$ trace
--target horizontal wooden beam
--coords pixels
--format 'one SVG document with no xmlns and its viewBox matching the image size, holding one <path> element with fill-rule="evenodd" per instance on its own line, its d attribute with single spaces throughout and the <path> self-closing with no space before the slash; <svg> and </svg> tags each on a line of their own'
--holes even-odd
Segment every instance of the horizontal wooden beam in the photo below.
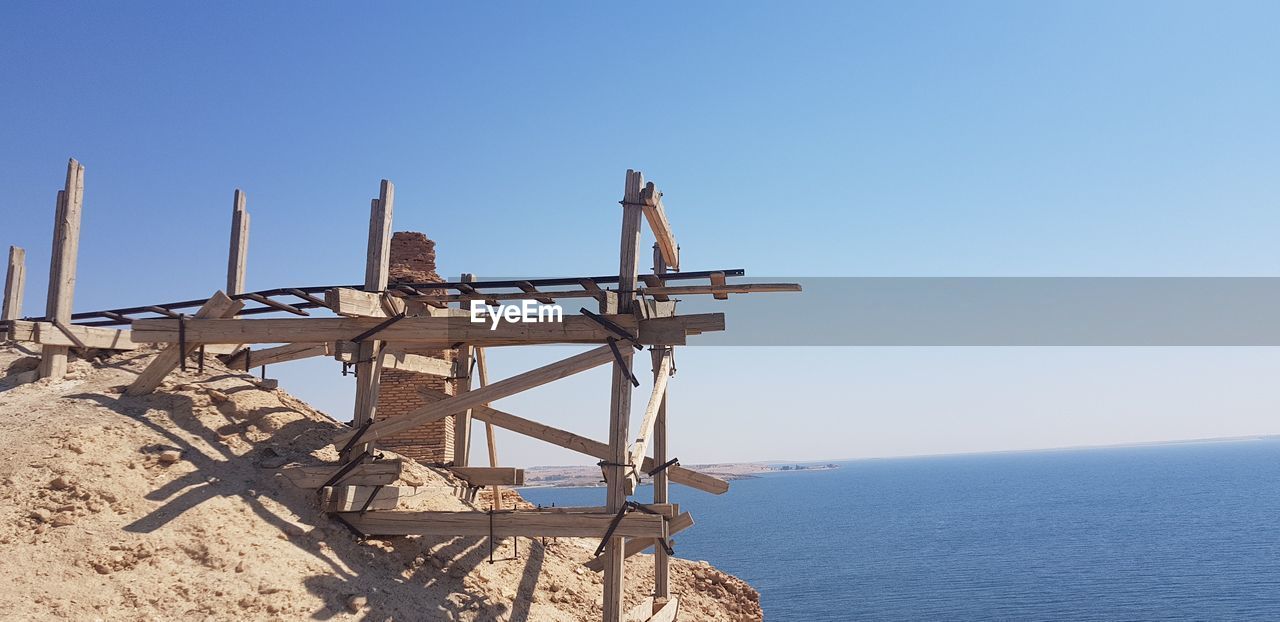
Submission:
<svg viewBox="0 0 1280 622">
<path fill-rule="evenodd" d="M 652 537 L 644 537 L 629 539 L 624 547 L 624 558 L 639 554 L 652 547 L 657 545 L 656 539 Z M 667 525 L 668 532 L 667 538 L 694 525 L 694 520 L 687 511 L 674 517 Z M 583 566 L 596 572 L 602 572 L 604 565 L 605 558 L 601 556 L 585 562 Z"/>
<path fill-rule="evenodd" d="M 448 469 L 471 486 L 481 487 L 488 486 L 524 486 L 525 474 L 524 469 L 508 467 L 455 467 Z"/>
<path fill-rule="evenodd" d="M 240 370 L 245 369 L 247 363 L 249 367 L 256 367 L 281 363 L 330 354 L 332 346 L 328 343 L 313 344 L 309 343 L 289 344 L 276 347 L 253 350 L 244 349 L 223 361 L 232 370 Z"/>
<path fill-rule="evenodd" d="M 334 288 L 325 291 L 325 304 L 337 315 L 352 317 L 389 317 L 405 312 L 405 300 L 381 292 L 368 292 L 347 288 Z"/>
<path fill-rule="evenodd" d="M 141 345 L 133 341 L 129 330 L 86 326 L 69 323 L 65 332 L 52 323 L 20 320 L 15 320 L 10 324 L 8 335 L 9 340 L 50 345 L 129 351 L 136 349 Z M 212 344 L 206 347 L 206 354 L 232 354 L 236 349 L 235 344 Z"/>
<path fill-rule="evenodd" d="M 603 537 L 616 517 L 612 513 L 553 513 L 510 511 L 489 513 L 476 511 L 449 512 L 441 511 L 397 512 L 341 513 L 336 514 L 364 534 L 384 536 L 411 535 L 445 536 L 546 537 Z M 633 512 L 624 516 L 615 529 L 614 535 L 628 537 L 661 537 L 664 533 L 664 519 L 660 516 Z"/>
<path fill-rule="evenodd" d="M 130 331 L 117 329 L 89 327 L 65 324 L 66 332 L 50 322 L 39 322 L 16 320 L 11 323 L 9 330 L 9 338 L 16 341 L 32 342 L 44 345 L 122 350 L 133 350 L 139 346 L 130 339 Z"/>
<path fill-rule="evenodd" d="M 373 510 L 395 510 L 402 492 L 402 487 L 390 486 L 361 486 L 349 485 L 328 487 L 321 489 L 320 504 L 322 511 L 331 512 L 343 512 Z"/>
<path fill-rule="evenodd" d="M 379 330 L 375 336 L 382 341 L 450 347 L 461 342 L 480 347 L 508 345 L 603 343 L 618 336 L 585 315 L 567 315 L 559 322 L 517 323 L 500 322 L 496 327 L 464 317 L 405 317 Z M 349 340 L 375 329 L 386 320 L 377 318 L 349 317 L 343 318 L 255 319 L 185 319 L 185 339 L 190 344 L 209 343 L 245 344 L 258 343 L 314 343 Z M 687 335 L 724 330 L 724 316 L 721 312 L 639 320 L 631 315 L 606 315 L 606 319 L 637 336 L 642 345 L 683 345 Z M 179 319 L 141 319 L 134 322 L 130 338 L 136 343 L 176 343 L 179 339 Z"/>
<path fill-rule="evenodd" d="M 531 420 L 487 406 L 471 406 L 473 418 L 533 438 L 603 460 L 609 460 L 611 450 L 607 444 L 570 432 Z M 715 494 L 723 494 L 729 490 L 729 482 L 673 464 L 666 470 L 671 482 Z M 423 388 L 418 391 L 431 398 L 442 400 L 451 396 L 435 390 Z M 646 457 L 641 464 L 641 470 L 646 472 L 658 466 L 652 458 Z"/>
<path fill-rule="evenodd" d="M 399 433 L 496 400 L 605 364 L 615 359 L 610 346 L 603 346 L 503 380 L 423 406 L 405 414 L 375 422 L 361 435 L 362 442 L 371 442 L 388 435 Z M 333 444 L 344 446 L 358 432 L 353 430 L 337 436 Z"/>
<path fill-rule="evenodd" d="M 453 374 L 453 364 L 449 361 L 439 358 L 407 353 L 401 348 L 394 346 L 385 346 L 382 358 L 382 370 L 393 369 L 450 378 Z M 354 362 L 357 358 L 355 344 L 343 341 L 335 343 L 337 352 L 334 356 L 336 360 L 348 363 Z"/>
<path fill-rule="evenodd" d="M 353 468 L 338 484 L 346 486 L 372 486 L 393 484 L 400 479 L 404 464 L 399 460 L 379 460 L 371 462 L 365 462 Z M 294 466 L 282 468 L 278 471 L 297 487 L 308 489 L 318 489 L 333 477 L 344 466 L 340 465 L 319 465 L 315 466 Z"/>
</svg>

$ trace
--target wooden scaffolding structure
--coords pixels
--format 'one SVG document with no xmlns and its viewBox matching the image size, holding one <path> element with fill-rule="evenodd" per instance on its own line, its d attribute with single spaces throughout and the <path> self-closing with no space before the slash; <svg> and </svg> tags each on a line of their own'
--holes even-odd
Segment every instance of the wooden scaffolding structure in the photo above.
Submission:
<svg viewBox="0 0 1280 622">
<path fill-rule="evenodd" d="M 597 555 L 586 567 L 604 574 L 604 621 L 622 622 L 624 559 L 654 548 L 655 578 L 652 598 L 625 616 L 635 620 L 675 620 L 679 601 L 670 593 L 668 569 L 673 535 L 693 525 L 693 518 L 668 499 L 672 482 L 718 495 L 728 491 L 728 482 L 684 467 L 667 453 L 668 385 L 675 369 L 673 352 L 691 336 L 725 329 L 724 313 L 677 314 L 677 296 L 709 295 L 722 300 L 736 293 L 800 291 L 795 283 L 733 284 L 744 270 L 681 271 L 680 252 L 660 192 L 637 171 L 627 171 L 624 186 L 618 274 L 606 276 L 483 281 L 466 274 L 457 282 L 388 283 L 395 186 L 385 179 L 372 200 L 364 280 L 360 285 L 310 286 L 244 292 L 249 226 L 245 193 L 234 190 L 227 287 L 205 299 L 76 313 L 71 312 L 85 168 L 71 159 L 64 188 L 58 193 L 46 315 L 23 318 L 21 308 L 25 276 L 24 250 L 11 246 L 0 325 L 9 339 L 41 347 L 41 368 L 23 380 L 63 376 L 69 349 L 131 350 L 145 343 L 164 347 L 124 393 L 147 395 L 194 353 L 216 354 L 231 368 L 245 370 L 309 357 L 331 356 L 355 368 L 357 388 L 351 429 L 333 439 L 341 460 L 331 465 L 285 467 L 285 474 L 297 485 L 318 490 L 323 508 L 354 531 L 369 536 L 421 535 L 511 537 L 588 537 L 602 540 Z M 603 506 L 528 510 L 503 508 L 500 487 L 523 485 L 523 469 L 499 466 L 493 431 L 495 426 L 597 458 L 607 487 Z M 455 460 L 445 467 L 473 490 L 490 486 L 494 503 L 487 512 L 398 512 L 400 461 L 381 458 L 379 439 L 453 416 Z M 608 439 L 599 441 L 491 407 L 494 401 L 606 364 L 612 367 Z M 453 379 L 454 394 L 424 388 L 427 404 L 406 414 L 380 419 L 376 411 L 381 373 L 387 369 L 409 370 Z M 591 350 L 501 380 L 489 381 L 486 348 L 538 344 L 591 344 Z M 468 308 L 473 300 L 490 305 L 528 299 L 544 304 L 592 300 L 596 308 L 544 323 L 474 323 Z M 631 425 L 632 391 L 642 385 L 635 374 L 636 352 L 649 348 L 653 382 L 638 427 Z M 472 421 L 484 422 L 490 463 L 484 468 L 469 465 Z M 646 222 L 655 239 L 652 273 L 639 272 L 641 233 Z M 644 475 L 653 479 L 651 504 L 631 499 Z M 423 346 L 453 350 L 452 361 L 407 352 Z M 299 317 L 252 318 L 262 314 L 286 314 Z M 315 310 L 326 310 L 333 317 L 311 317 Z"/>
</svg>

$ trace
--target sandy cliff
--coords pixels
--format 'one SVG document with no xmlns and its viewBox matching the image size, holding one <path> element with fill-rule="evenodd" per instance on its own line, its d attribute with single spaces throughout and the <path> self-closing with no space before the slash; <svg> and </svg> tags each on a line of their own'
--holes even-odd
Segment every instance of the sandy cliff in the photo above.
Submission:
<svg viewBox="0 0 1280 622">
<path fill-rule="evenodd" d="M 316 620 L 475 620 L 583 621 L 600 619 L 601 577 L 581 567 L 597 542 L 581 539 L 519 540 L 518 555 L 508 539 L 490 561 L 486 538 L 399 538 L 361 541 L 317 510 L 314 493 L 296 488 L 276 472 L 281 465 L 336 460 L 328 441 L 341 427 L 285 391 L 261 387 L 249 376 L 228 370 L 209 357 L 205 373 L 175 372 L 155 395 L 124 399 L 120 391 L 140 370 L 153 353 L 142 351 L 72 363 L 67 379 L 14 386 L 0 378 L 0 514 L 0 619 L 149 620 L 311 619 Z M 682 603 L 680 620 L 736 621 L 761 619 L 757 592 L 741 581 L 702 563 L 673 559 L 671 584 Z M 411 464 L 401 485 L 416 485 L 414 496 L 400 502 L 403 509 L 457 510 L 471 507 L 455 495 L 456 482 L 434 470 Z M 628 603 L 641 601 L 652 584 L 652 559 L 644 554 L 627 561 Z M 0 348 L 0 377 L 29 368 L 33 362 L 16 348 Z"/>
</svg>

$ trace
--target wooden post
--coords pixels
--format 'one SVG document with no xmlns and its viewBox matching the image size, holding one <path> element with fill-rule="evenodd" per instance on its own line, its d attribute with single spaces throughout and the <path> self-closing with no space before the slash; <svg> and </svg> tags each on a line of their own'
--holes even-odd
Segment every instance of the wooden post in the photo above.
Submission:
<svg viewBox="0 0 1280 622">
<path fill-rule="evenodd" d="M 498 467 L 498 459 L 494 426 L 489 421 L 485 421 L 485 429 L 488 453 L 489 467 Z M 476 348 L 475 353 L 479 384 L 483 388 L 488 385 L 487 365 L 484 348 Z M 493 500 L 492 509 L 497 510 L 503 509 L 501 488 L 495 484 L 492 488 Z"/>
<path fill-rule="evenodd" d="M 390 181 L 382 179 L 379 198 L 372 200 L 367 252 L 364 292 L 380 292 L 386 289 L 389 278 L 390 250 L 394 197 L 394 186 Z M 381 342 L 376 340 L 360 342 L 357 352 L 356 379 L 357 383 L 353 426 L 358 427 L 375 418 L 378 397 L 381 367 Z M 373 448 L 369 442 L 355 448 L 348 456 L 353 457 Z"/>
<path fill-rule="evenodd" d="M 8 265 L 5 283 L 2 314 L 0 312 L 0 320 L 16 320 L 21 318 L 25 281 L 25 249 L 15 246 L 10 246 L 8 256 Z"/>
<path fill-rule="evenodd" d="M 58 195 L 46 306 L 46 319 L 52 323 L 70 324 L 76 276 L 76 268 L 84 183 L 84 167 L 74 159 L 69 159 L 64 189 Z M 67 368 L 68 346 L 42 346 L 42 354 L 39 374 L 41 378 L 63 378 Z"/>
<path fill-rule="evenodd" d="M 454 415 L 454 466 L 469 467 L 470 442 L 471 410 L 467 409 Z M 464 343 L 455 349 L 455 396 L 471 391 L 472 346 Z M 473 274 L 463 273 L 460 281 L 469 283 L 475 280 Z M 468 304 L 459 302 L 459 308 L 465 309 Z"/>
<path fill-rule="evenodd" d="M 633 351 L 628 345 L 618 344 L 622 360 L 613 364 L 609 433 L 610 463 L 605 469 L 607 484 L 607 512 L 617 513 L 623 508 L 627 499 L 626 486 L 626 467 L 622 466 L 628 460 L 629 422 L 632 388 L 628 373 L 633 361 Z M 618 313 L 631 313 L 635 295 L 642 214 L 641 190 L 644 186 L 643 175 L 637 171 L 627 170 L 624 195 L 621 203 L 623 210 L 618 291 Z M 605 622 L 621 622 L 623 617 L 624 538 L 615 536 L 606 542 L 604 579 L 603 618 Z"/>
<path fill-rule="evenodd" d="M 243 293 L 245 289 L 245 278 L 250 217 L 246 209 L 246 197 L 242 190 L 237 188 L 234 192 L 233 199 L 233 210 L 228 261 L 227 288 L 226 293 L 232 296 Z"/>
<path fill-rule="evenodd" d="M 655 580 L 654 599 L 654 612 L 659 611 L 669 597 L 669 556 L 663 546 L 654 546 L 654 576 Z M 667 432 L 667 393 L 663 392 L 653 432 L 653 460 L 656 465 L 664 464 L 668 459 Z M 664 504 L 669 502 L 669 481 L 665 468 L 653 476 L 653 499 L 655 504 Z M 667 267 L 659 244 L 654 243 L 654 273 L 659 275 L 666 273 Z M 665 348 L 651 348 L 651 355 L 656 382 L 666 350 Z"/>
</svg>

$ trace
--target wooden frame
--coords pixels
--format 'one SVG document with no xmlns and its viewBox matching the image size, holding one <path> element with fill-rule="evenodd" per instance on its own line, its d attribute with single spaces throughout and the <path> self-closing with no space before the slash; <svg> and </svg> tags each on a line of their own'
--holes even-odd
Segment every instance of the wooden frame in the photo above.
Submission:
<svg viewBox="0 0 1280 622">
<path fill-rule="evenodd" d="M 606 622 L 622 622 L 623 561 L 694 525 L 692 516 L 669 503 L 669 484 L 674 483 L 719 495 L 729 490 L 728 482 L 667 461 L 668 386 L 674 367 L 674 346 L 685 345 L 688 337 L 725 329 L 724 313 L 676 315 L 676 296 L 709 295 L 722 300 L 733 294 L 800 291 L 791 283 L 730 283 L 727 278 L 743 276 L 742 269 L 679 273 L 680 249 L 657 186 L 632 169 L 625 176 L 617 275 L 480 282 L 467 273 L 456 283 L 388 283 L 395 189 L 391 181 L 381 180 L 378 197 L 371 200 L 363 284 L 244 291 L 250 217 L 244 191 L 234 190 L 226 289 L 204 299 L 72 314 L 84 168 L 72 158 L 56 204 L 55 229 L 45 321 L 20 320 L 25 271 L 25 251 L 11 246 L 0 327 L 8 337 L 42 346 L 40 377 L 64 375 L 68 348 L 131 350 L 146 342 L 165 346 L 125 391 L 126 397 L 149 394 L 193 351 L 220 354 L 231 369 L 263 366 L 325 355 L 356 366 L 355 428 L 334 434 L 333 444 L 342 450 L 339 464 L 285 467 L 278 472 L 298 487 L 318 490 L 320 507 L 365 534 L 382 535 L 605 538 L 603 554 L 586 565 L 604 573 L 603 617 Z M 600 459 L 607 486 L 604 506 L 504 511 L 500 487 L 524 485 L 524 469 L 497 466 L 497 426 Z M 405 492 L 398 484 L 407 477 L 401 460 L 377 460 L 376 441 L 454 415 L 454 463 L 445 467 L 473 488 L 493 487 L 492 512 L 409 512 L 396 509 Z M 489 403 L 606 364 L 612 366 L 608 438 L 602 442 L 492 408 Z M 409 413 L 381 420 L 375 418 L 382 370 L 404 370 L 452 379 L 455 395 L 429 389 L 421 390 L 429 403 Z M 472 323 L 467 303 L 533 300 L 546 304 L 575 299 L 595 299 L 599 314 L 565 315 L 561 321 Z M 493 383 L 488 382 L 485 348 L 539 344 L 591 344 L 593 349 Z M 660 546 L 655 552 L 655 595 L 627 615 L 660 622 L 674 621 L 679 601 L 669 593 L 669 557 Z M 631 402 L 637 356 L 635 346 L 649 346 L 654 380 L 637 432 L 632 437 Z M 471 419 L 485 422 L 489 466 L 469 466 Z M 653 274 L 640 275 L 638 263 L 641 228 L 646 222 L 655 236 Z M 629 500 L 642 474 L 653 472 L 653 503 L 642 507 Z M 423 347 L 453 350 L 453 361 L 408 352 Z M 248 319 L 262 313 L 287 313 L 300 318 Z M 332 312 L 336 317 L 309 317 L 315 309 Z M 249 344 L 269 344 L 253 351 Z"/>
</svg>

